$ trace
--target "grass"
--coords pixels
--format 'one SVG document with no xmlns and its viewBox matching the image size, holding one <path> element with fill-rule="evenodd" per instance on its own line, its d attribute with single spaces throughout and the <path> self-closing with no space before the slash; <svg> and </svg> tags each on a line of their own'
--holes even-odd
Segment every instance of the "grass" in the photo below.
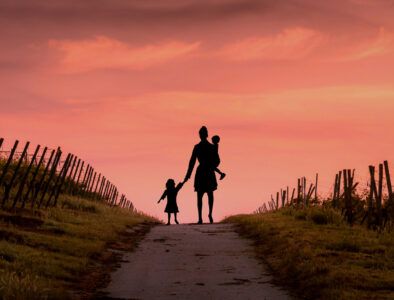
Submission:
<svg viewBox="0 0 394 300">
<path fill-rule="evenodd" d="M 277 211 L 263 214 L 239 215 L 226 218 L 224 222 L 237 224 L 241 234 L 255 240 L 258 254 L 268 265 L 272 271 L 276 282 L 286 286 L 301 298 L 310 299 L 394 299 L 394 234 L 386 231 L 378 233 L 357 225 L 351 227 L 344 223 L 340 214 L 331 209 L 322 207 L 315 207 L 304 210 L 298 210 L 291 208 L 284 208 Z"/>
<path fill-rule="evenodd" d="M 115 242 L 125 230 L 143 222 L 158 222 L 152 218 L 138 213 L 132 213 L 123 209 L 109 206 L 99 202 L 95 202 L 69 196 L 61 196 L 58 207 L 42 210 L 34 210 L 0 211 L 0 299 L 67 299 L 72 296 L 65 291 L 76 283 L 80 278 L 86 274 L 87 269 L 106 248 L 111 243 Z"/>
</svg>

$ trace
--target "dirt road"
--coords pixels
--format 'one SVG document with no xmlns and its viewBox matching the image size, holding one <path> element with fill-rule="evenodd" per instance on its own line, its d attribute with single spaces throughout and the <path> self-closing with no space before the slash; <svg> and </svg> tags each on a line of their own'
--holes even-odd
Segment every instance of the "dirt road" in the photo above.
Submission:
<svg viewBox="0 0 394 300">
<path fill-rule="evenodd" d="M 232 225 L 224 224 L 205 225 L 185 225 L 155 226 L 140 244 L 134 253 L 127 253 L 120 267 L 112 275 L 110 285 L 104 290 L 110 298 L 133 299 L 269 299 L 290 299 L 286 292 L 270 284 L 271 277 L 265 273 L 263 265 L 254 256 L 253 247 L 249 241 L 239 237 L 234 231 Z"/>
</svg>

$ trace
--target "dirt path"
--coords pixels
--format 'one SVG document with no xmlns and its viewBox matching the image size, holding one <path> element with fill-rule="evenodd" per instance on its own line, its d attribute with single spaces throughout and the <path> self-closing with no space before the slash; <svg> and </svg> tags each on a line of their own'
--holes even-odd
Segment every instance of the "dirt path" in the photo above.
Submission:
<svg viewBox="0 0 394 300">
<path fill-rule="evenodd" d="M 250 299 L 289 299 L 286 293 L 269 283 L 271 277 L 264 272 L 264 268 L 254 256 L 253 246 L 246 240 L 239 237 L 233 230 L 232 225 L 222 224 L 215 224 L 211 225 L 187 225 L 155 226 L 141 243 L 135 252 L 126 254 L 120 267 L 111 276 L 111 283 L 104 291 L 110 297 L 120 299 Z"/>
</svg>

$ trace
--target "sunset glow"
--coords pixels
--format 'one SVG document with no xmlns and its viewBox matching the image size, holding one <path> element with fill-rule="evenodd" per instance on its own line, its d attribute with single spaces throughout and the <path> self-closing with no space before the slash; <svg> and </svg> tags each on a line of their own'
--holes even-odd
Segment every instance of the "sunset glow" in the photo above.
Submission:
<svg viewBox="0 0 394 300">
<path fill-rule="evenodd" d="M 313 180 L 316 173 L 320 176 L 319 192 L 324 197 L 331 191 L 336 171 L 345 168 L 356 168 L 357 180 L 366 181 L 367 166 L 387 160 L 394 164 L 392 134 L 394 126 L 394 2 L 390 0 L 296 0 L 288 1 L 234 0 L 108 1 L 51 1 L 3 0 L 0 4 L 0 105 L 0 136 L 5 138 L 4 149 L 9 149 L 15 139 L 52 147 L 59 146 L 91 163 L 98 171 L 104 173 L 139 209 L 164 219 L 164 206 L 156 203 L 163 191 L 167 178 L 183 181 L 193 146 L 199 142 L 198 131 L 203 124 L 207 126 L 210 137 L 217 134 L 221 137 L 219 148 L 222 163 L 220 167 L 227 175 L 215 193 L 215 221 L 230 214 L 251 212 L 282 188 L 294 186 L 298 177 L 305 176 Z M 196 198 L 191 179 L 178 196 L 179 219 L 182 223 L 197 221 Z M 207 204 L 205 200 L 203 215 L 207 216 Z"/>
</svg>

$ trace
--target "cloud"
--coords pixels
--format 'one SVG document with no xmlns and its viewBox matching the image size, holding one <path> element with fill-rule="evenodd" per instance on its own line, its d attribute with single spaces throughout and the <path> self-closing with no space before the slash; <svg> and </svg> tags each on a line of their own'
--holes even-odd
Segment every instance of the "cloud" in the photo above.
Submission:
<svg viewBox="0 0 394 300">
<path fill-rule="evenodd" d="M 362 43 L 351 50 L 351 53 L 344 56 L 342 60 L 348 61 L 352 61 L 364 59 L 370 57 L 385 55 L 394 52 L 394 34 L 386 31 L 384 27 L 381 27 L 379 30 L 378 36 L 375 38 Z"/>
<path fill-rule="evenodd" d="M 303 58 L 312 52 L 323 40 L 323 35 L 314 30 L 300 27 L 296 27 L 286 29 L 282 32 L 276 35 L 261 37 L 250 37 L 225 46 L 219 51 L 218 55 L 228 59 L 237 61 L 260 60 L 290 60 Z"/>
<path fill-rule="evenodd" d="M 160 63 L 166 62 L 185 55 L 194 51 L 199 47 L 200 42 L 186 43 L 177 41 L 169 42 L 157 45 L 148 45 L 140 47 L 136 47 L 120 41 L 103 36 L 97 36 L 93 39 L 87 40 L 51 40 L 48 42 L 49 48 L 60 52 L 61 56 L 60 61 L 60 65 L 58 71 L 62 73 L 74 73 L 85 72 L 93 70 L 114 68 L 119 69 L 144 69 Z"/>
</svg>

